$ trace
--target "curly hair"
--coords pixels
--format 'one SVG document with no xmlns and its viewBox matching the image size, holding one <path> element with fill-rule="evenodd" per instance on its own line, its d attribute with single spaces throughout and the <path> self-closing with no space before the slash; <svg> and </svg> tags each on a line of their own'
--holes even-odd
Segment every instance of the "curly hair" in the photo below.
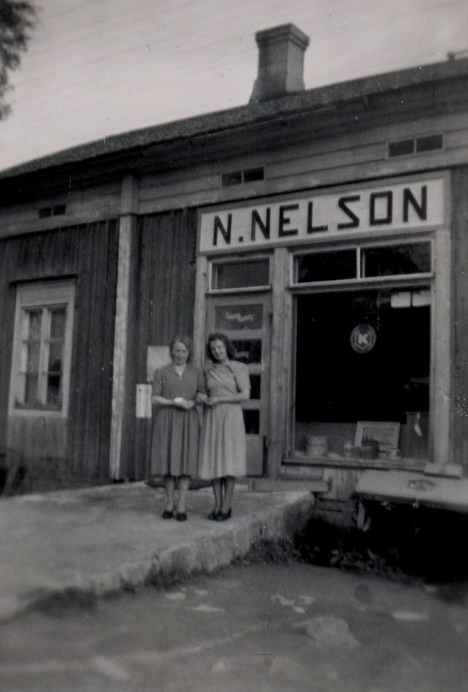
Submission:
<svg viewBox="0 0 468 692">
<path fill-rule="evenodd" d="M 214 360 L 211 350 L 211 343 L 218 340 L 222 342 L 226 349 L 227 355 L 229 359 L 233 359 L 235 357 L 236 353 L 234 346 L 227 336 L 223 333 L 216 332 L 209 334 L 207 341 L 206 350 L 206 354 L 208 358 L 212 361 Z"/>
</svg>

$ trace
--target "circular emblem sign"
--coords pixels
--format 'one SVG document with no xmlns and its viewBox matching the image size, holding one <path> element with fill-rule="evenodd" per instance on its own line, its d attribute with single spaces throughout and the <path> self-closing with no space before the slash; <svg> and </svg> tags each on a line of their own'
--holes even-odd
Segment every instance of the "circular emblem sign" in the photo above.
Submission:
<svg viewBox="0 0 468 692">
<path fill-rule="evenodd" d="M 377 338 L 375 329 L 370 324 L 358 324 L 352 331 L 350 337 L 350 342 L 354 351 L 360 354 L 364 354 L 369 352 L 374 348 Z"/>
</svg>

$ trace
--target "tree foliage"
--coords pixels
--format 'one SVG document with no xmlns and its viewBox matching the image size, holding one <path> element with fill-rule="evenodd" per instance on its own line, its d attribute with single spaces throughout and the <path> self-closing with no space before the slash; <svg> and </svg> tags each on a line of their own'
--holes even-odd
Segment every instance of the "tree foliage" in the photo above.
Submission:
<svg viewBox="0 0 468 692">
<path fill-rule="evenodd" d="M 11 88 L 9 81 L 10 73 L 19 67 L 21 55 L 25 50 L 36 22 L 36 11 L 33 5 L 25 0 L 0 0 L 0 120 L 6 117 L 10 111 L 10 107 L 5 101 L 7 93 Z"/>
</svg>

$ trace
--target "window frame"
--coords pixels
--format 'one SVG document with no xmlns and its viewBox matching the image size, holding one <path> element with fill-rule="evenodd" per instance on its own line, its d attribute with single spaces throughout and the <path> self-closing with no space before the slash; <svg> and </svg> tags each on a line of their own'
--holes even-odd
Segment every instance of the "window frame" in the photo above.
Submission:
<svg viewBox="0 0 468 692">
<path fill-rule="evenodd" d="M 330 286 L 357 285 L 377 283 L 386 281 L 426 280 L 434 277 L 435 256 L 434 245 L 434 238 L 426 235 L 413 237 L 405 237 L 405 239 L 394 239 L 377 242 L 347 243 L 324 247 L 317 246 L 312 249 L 295 250 L 291 255 L 292 265 L 290 269 L 291 282 L 288 288 L 295 290 L 318 288 L 322 289 Z M 417 272 L 409 274 L 397 274 L 377 276 L 362 276 L 362 253 L 369 249 L 380 248 L 388 248 L 406 245 L 411 245 L 416 243 L 428 243 L 430 247 L 431 265 L 431 272 Z M 324 281 L 304 282 L 298 282 L 297 277 L 298 272 L 297 265 L 297 259 L 302 256 L 314 254 L 333 253 L 351 249 L 356 251 L 356 274 L 355 278 L 333 279 Z"/>
<path fill-rule="evenodd" d="M 9 415 L 13 416 L 66 418 L 68 415 L 72 343 L 74 312 L 75 280 L 60 280 L 18 284 L 16 288 L 16 300 L 11 378 L 10 382 Z M 42 323 L 40 341 L 38 390 L 42 398 L 46 396 L 47 388 L 45 380 L 49 371 L 43 368 L 49 347 L 50 338 L 50 309 L 57 306 L 66 306 L 66 314 L 62 360 L 62 398 L 61 407 L 56 409 L 48 408 L 25 408 L 17 406 L 17 402 L 24 400 L 26 373 L 22 370 L 23 358 L 23 339 L 24 315 L 26 311 L 37 309 L 42 310 L 46 317 L 46 324 Z"/>
<path fill-rule="evenodd" d="M 240 257 L 234 257 L 212 258 L 209 263 L 209 274 L 208 293 L 211 295 L 225 295 L 241 293 L 250 293 L 261 292 L 271 289 L 271 278 L 272 264 L 270 255 L 263 254 L 261 255 L 252 255 Z M 225 289 L 221 288 L 214 288 L 216 266 L 230 264 L 244 264 L 263 260 L 268 261 L 268 283 L 257 286 L 245 286 Z"/>
</svg>

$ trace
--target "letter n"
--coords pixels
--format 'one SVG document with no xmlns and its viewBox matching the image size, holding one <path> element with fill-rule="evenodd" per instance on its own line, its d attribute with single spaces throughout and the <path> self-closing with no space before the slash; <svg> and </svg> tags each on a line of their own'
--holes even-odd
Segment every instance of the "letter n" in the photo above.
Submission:
<svg viewBox="0 0 468 692">
<path fill-rule="evenodd" d="M 411 205 L 421 221 L 427 220 L 427 186 L 425 185 L 421 187 L 421 201 L 419 204 L 410 188 L 404 188 L 403 193 L 403 221 L 408 223 L 409 215 L 409 206 Z"/>
<path fill-rule="evenodd" d="M 223 224 L 223 223 L 217 214 L 214 219 L 213 242 L 213 246 L 217 246 L 218 236 L 218 231 L 220 231 L 223 237 L 226 244 L 231 244 L 232 213 L 229 212 L 227 222 L 227 229 Z"/>
</svg>

